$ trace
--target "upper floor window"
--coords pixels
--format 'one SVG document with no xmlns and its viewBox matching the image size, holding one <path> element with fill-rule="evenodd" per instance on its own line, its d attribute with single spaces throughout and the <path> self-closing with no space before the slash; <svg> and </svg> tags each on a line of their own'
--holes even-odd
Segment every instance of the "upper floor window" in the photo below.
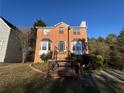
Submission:
<svg viewBox="0 0 124 93">
<path fill-rule="evenodd" d="M 63 41 L 59 41 L 58 44 L 58 48 L 59 52 L 61 52 L 65 51 L 65 42 Z"/>
<path fill-rule="evenodd" d="M 77 30 L 73 30 L 73 34 L 76 35 L 80 35 L 80 30 L 79 29 Z"/>
<path fill-rule="evenodd" d="M 62 27 L 59 28 L 59 33 L 62 34 L 64 33 L 64 28 Z"/>
</svg>

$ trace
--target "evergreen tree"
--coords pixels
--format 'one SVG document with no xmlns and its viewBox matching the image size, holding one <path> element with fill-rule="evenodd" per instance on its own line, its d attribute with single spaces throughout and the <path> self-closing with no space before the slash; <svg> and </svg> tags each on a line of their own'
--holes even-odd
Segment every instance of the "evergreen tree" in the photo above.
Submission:
<svg viewBox="0 0 124 93">
<path fill-rule="evenodd" d="M 40 19 L 39 19 L 34 23 L 33 27 L 36 28 L 37 26 L 46 27 L 46 26 L 45 22 Z"/>
</svg>

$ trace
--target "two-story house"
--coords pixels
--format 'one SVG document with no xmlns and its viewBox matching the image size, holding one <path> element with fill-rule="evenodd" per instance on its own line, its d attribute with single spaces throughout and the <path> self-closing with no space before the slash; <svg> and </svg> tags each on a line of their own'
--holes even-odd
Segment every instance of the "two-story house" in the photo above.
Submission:
<svg viewBox="0 0 124 93">
<path fill-rule="evenodd" d="M 84 21 L 82 21 L 80 25 L 81 26 L 70 26 L 67 24 L 63 22 L 61 22 L 51 27 L 37 27 L 37 38 L 36 42 L 35 57 L 34 62 L 37 63 L 41 62 L 41 58 L 39 57 L 43 54 L 47 54 L 50 51 L 57 51 L 57 59 L 60 60 L 65 60 L 70 54 L 79 55 L 87 54 L 88 53 L 87 46 L 87 29 L 86 22 Z"/>
</svg>

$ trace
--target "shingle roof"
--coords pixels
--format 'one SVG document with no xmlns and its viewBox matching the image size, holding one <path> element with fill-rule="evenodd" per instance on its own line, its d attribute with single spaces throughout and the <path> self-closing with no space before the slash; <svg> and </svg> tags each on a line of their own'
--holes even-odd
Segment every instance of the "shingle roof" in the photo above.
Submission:
<svg viewBox="0 0 124 93">
<path fill-rule="evenodd" d="M 79 30 L 81 28 L 78 26 L 71 26 L 69 27 L 75 30 Z"/>
</svg>

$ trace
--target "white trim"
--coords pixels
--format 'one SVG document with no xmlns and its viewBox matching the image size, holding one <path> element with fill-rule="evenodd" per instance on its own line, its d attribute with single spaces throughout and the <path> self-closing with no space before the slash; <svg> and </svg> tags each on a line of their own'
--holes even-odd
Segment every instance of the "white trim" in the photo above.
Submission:
<svg viewBox="0 0 124 93">
<path fill-rule="evenodd" d="M 53 26 L 56 27 L 61 24 L 65 24 L 67 28 L 69 25 L 63 22 L 60 22 L 55 25 Z"/>
<path fill-rule="evenodd" d="M 46 39 L 46 41 L 42 41 L 40 42 L 40 46 L 39 55 L 46 54 L 51 50 L 48 50 L 48 46 L 50 42 L 50 46 L 51 48 L 51 42 L 47 41 Z M 44 42 L 45 42 L 46 46 L 46 50 L 42 50 L 42 47 Z"/>
<path fill-rule="evenodd" d="M 67 48 L 67 44 L 65 40 L 64 43 L 65 41 L 65 47 L 64 52 L 66 52 Z"/>
<path fill-rule="evenodd" d="M 4 24 L 4 26 L 5 24 L 7 28 L 11 29 L 11 27 L 10 27 L 5 23 L 7 22 L 3 22 L 5 21 L 0 17 L 0 19 Z"/>
</svg>

